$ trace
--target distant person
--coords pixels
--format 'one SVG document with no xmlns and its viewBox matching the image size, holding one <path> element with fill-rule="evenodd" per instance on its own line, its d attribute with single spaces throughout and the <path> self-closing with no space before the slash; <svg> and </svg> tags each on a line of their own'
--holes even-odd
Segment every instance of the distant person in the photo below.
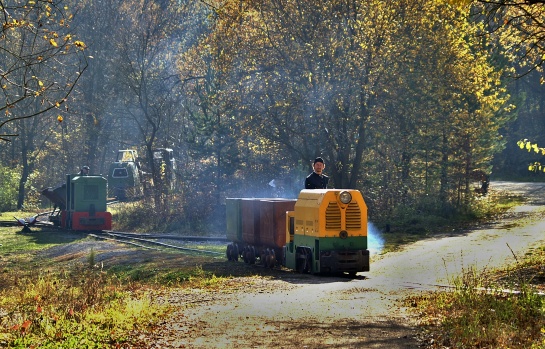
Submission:
<svg viewBox="0 0 545 349">
<path fill-rule="evenodd" d="M 323 174 L 323 170 L 325 169 L 325 165 L 324 161 L 321 157 L 317 157 L 314 161 L 313 166 L 313 172 L 305 178 L 305 189 L 326 189 L 328 184 L 329 178 Z"/>
<path fill-rule="evenodd" d="M 79 175 L 81 176 L 85 176 L 89 175 L 89 170 L 90 170 L 89 166 L 83 166 L 80 171 Z"/>
</svg>

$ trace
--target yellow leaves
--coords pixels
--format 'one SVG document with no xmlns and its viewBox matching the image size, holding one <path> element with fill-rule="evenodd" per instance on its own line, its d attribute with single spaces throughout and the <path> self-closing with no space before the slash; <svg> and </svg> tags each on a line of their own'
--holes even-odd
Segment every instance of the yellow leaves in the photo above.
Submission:
<svg viewBox="0 0 545 349">
<path fill-rule="evenodd" d="M 528 170 L 532 172 L 541 172 L 541 171 L 545 172 L 545 166 L 538 162 L 534 162 L 528 166 Z"/>
<path fill-rule="evenodd" d="M 75 40 L 74 45 L 82 49 L 86 48 L 86 46 L 84 42 L 80 41 L 76 41 Z"/>
<path fill-rule="evenodd" d="M 57 121 L 60 123 L 64 122 L 63 121 L 63 117 L 60 115 L 57 116 Z"/>
<path fill-rule="evenodd" d="M 465 7 L 470 5 L 471 3 L 472 5 L 473 0 L 438 0 L 439 3 L 447 3 L 454 6 L 459 7 Z"/>
<path fill-rule="evenodd" d="M 541 155 L 545 155 L 545 148 L 539 147 L 537 143 L 533 144 L 527 139 L 523 139 L 525 140 L 518 140 L 517 144 L 521 150 L 525 149 L 529 152 L 533 150 L 536 153 L 541 153 Z M 532 172 L 542 171 L 545 172 L 545 166 L 544 166 L 539 162 L 535 162 L 528 165 L 528 170 Z"/>
<path fill-rule="evenodd" d="M 10 21 L 7 21 L 3 23 L 3 30 L 12 29 L 10 30 L 15 30 L 15 28 L 21 27 L 25 25 L 29 25 L 27 21 L 23 20 L 18 20 L 14 18 Z"/>
<path fill-rule="evenodd" d="M 57 47 L 58 45 L 54 39 L 52 37 L 49 41 L 49 42 L 53 47 Z"/>
<path fill-rule="evenodd" d="M 528 143 L 526 146 L 526 148 L 528 151 L 529 153 L 532 149 L 535 153 L 540 153 L 540 151 L 542 155 L 545 155 L 545 148 L 538 147 L 538 145 L 536 144 L 532 144 Z"/>
</svg>

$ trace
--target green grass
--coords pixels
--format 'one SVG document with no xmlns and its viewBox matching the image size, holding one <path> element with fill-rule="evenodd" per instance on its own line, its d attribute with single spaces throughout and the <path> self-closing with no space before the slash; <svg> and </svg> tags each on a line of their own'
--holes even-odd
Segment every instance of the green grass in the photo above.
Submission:
<svg viewBox="0 0 545 349">
<path fill-rule="evenodd" d="M 15 252 L 41 250 L 57 245 L 75 242 L 86 238 L 86 236 L 80 233 L 66 232 L 60 234 L 57 232 L 53 232 L 34 227 L 32 229 L 33 233 L 25 233 L 21 232 L 21 227 L 9 227 L 1 229 L 0 240 L 0 250 L 2 254 L 7 254 Z"/>
</svg>

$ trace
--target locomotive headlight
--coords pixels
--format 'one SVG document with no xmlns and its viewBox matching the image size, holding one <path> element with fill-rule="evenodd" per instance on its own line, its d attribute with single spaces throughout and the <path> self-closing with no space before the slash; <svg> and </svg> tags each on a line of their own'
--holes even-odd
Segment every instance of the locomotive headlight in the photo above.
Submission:
<svg viewBox="0 0 545 349">
<path fill-rule="evenodd" d="M 351 194 L 347 191 L 343 191 L 339 194 L 339 198 L 340 200 L 343 204 L 347 204 L 351 202 L 352 198 Z"/>
</svg>

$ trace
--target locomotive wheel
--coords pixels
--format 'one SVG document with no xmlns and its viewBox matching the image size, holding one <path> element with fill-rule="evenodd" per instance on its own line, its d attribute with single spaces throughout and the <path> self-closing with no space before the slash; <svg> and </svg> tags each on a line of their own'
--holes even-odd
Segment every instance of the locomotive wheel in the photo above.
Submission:
<svg viewBox="0 0 545 349">
<path fill-rule="evenodd" d="M 297 255 L 296 268 L 297 272 L 302 273 L 308 273 L 311 271 L 312 267 L 312 258 L 311 251 L 307 248 L 299 248 L 298 251 Z"/>
<path fill-rule="evenodd" d="M 266 266 L 267 252 L 265 249 L 262 249 L 260 253 L 259 264 Z"/>
</svg>

